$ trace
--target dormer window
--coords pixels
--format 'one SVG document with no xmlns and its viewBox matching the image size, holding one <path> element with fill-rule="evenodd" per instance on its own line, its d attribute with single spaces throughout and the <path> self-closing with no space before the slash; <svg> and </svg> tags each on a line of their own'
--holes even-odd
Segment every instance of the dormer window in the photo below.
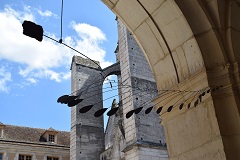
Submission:
<svg viewBox="0 0 240 160">
<path fill-rule="evenodd" d="M 40 140 L 40 141 L 45 142 L 57 143 L 57 137 L 58 131 L 57 131 L 52 128 L 50 128 L 47 130 L 41 135 Z"/>
<path fill-rule="evenodd" d="M 55 135 L 49 134 L 49 141 L 51 142 L 55 142 Z"/>
</svg>

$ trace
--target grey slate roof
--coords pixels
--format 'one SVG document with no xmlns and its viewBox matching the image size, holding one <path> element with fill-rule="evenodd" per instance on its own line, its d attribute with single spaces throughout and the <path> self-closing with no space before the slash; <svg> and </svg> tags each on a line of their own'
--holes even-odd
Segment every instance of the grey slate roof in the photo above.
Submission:
<svg viewBox="0 0 240 160">
<path fill-rule="evenodd" d="M 46 141 L 42 136 L 48 129 L 47 130 L 45 129 L 35 128 L 18 126 L 10 125 L 5 125 L 4 131 L 3 138 L 0 138 L 0 140 L 10 141 L 21 142 L 33 143 L 42 144 L 49 144 L 57 146 L 63 146 L 70 147 L 70 133 L 65 131 L 56 131 L 58 132 L 57 137 L 57 143 L 55 144 L 56 143 L 46 142 Z"/>
</svg>

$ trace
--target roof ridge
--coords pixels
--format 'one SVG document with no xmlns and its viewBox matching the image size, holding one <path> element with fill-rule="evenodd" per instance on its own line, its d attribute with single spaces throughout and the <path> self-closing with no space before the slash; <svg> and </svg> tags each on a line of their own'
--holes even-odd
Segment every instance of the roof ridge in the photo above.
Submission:
<svg viewBox="0 0 240 160">
<path fill-rule="evenodd" d="M 20 127 L 23 128 L 36 129 L 45 130 L 46 131 L 50 129 L 51 128 L 53 127 L 47 128 L 49 129 L 44 128 L 40 128 L 27 126 L 11 125 L 12 124 L 3 124 L 6 126 Z M 69 132 L 71 131 L 57 130 L 54 129 L 54 131 L 63 132 Z"/>
</svg>

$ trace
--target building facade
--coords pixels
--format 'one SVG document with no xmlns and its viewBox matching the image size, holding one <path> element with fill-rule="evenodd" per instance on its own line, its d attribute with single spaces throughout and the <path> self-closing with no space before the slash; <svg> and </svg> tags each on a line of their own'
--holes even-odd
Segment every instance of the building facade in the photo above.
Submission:
<svg viewBox="0 0 240 160">
<path fill-rule="evenodd" d="M 70 160 L 70 133 L 63 131 L 57 131 L 52 128 L 46 130 L 44 129 L 25 127 L 10 125 L 6 125 L 0 122 L 0 160 Z"/>
</svg>

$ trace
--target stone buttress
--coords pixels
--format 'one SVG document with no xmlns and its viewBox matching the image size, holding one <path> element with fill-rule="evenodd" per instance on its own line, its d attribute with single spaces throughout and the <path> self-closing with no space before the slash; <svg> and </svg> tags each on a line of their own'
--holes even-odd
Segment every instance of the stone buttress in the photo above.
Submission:
<svg viewBox="0 0 240 160">
<path fill-rule="evenodd" d="M 71 109 L 71 129 L 70 136 L 71 134 L 70 145 L 70 160 L 97 160 L 104 147 L 104 130 L 103 117 L 97 117 L 99 118 L 94 117 L 94 113 L 98 110 L 102 108 L 102 84 L 103 78 L 101 75 L 101 69 L 98 65 L 91 61 L 87 59 L 82 58 L 78 56 L 74 56 L 72 60 L 71 71 L 71 88 L 73 95 L 77 95 L 81 94 L 80 98 L 84 100 L 78 104 Z M 89 106 L 90 105 L 94 105 L 90 111 L 84 114 L 79 112 L 79 109 L 85 106 Z"/>
</svg>

